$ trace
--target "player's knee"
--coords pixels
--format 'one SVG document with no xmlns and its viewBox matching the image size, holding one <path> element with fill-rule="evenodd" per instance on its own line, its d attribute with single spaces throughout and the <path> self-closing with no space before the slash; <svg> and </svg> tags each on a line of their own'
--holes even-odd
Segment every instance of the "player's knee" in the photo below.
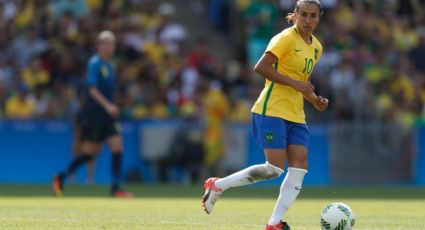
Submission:
<svg viewBox="0 0 425 230">
<path fill-rule="evenodd" d="M 114 154 L 122 154 L 123 150 L 124 149 L 120 146 L 116 146 L 112 148 L 111 146 L 111 152 Z"/>
<path fill-rule="evenodd" d="M 278 177 L 283 173 L 283 169 L 280 168 L 276 166 L 271 164 L 268 162 L 265 163 L 265 164 L 267 168 L 267 176 L 268 178 L 266 179 L 270 179 Z"/>
<path fill-rule="evenodd" d="M 289 157 L 288 159 L 289 167 L 291 167 L 303 169 L 307 170 L 308 164 L 307 155 L 302 153 L 292 152 L 290 153 L 292 157 Z"/>
<path fill-rule="evenodd" d="M 109 146 L 111 150 L 111 152 L 115 153 L 119 153 L 123 152 L 123 146 L 121 142 L 113 142 L 115 143 L 111 143 Z"/>
<path fill-rule="evenodd" d="M 254 166 L 251 171 L 249 177 L 249 181 L 250 179 L 252 183 L 253 182 L 264 180 L 272 179 L 280 176 L 283 172 L 283 170 L 282 169 L 271 164 L 267 162 L 266 163 L 262 165 Z"/>
<path fill-rule="evenodd" d="M 91 155 L 96 155 L 100 152 L 102 145 L 91 141 L 84 141 L 81 145 L 81 150 L 84 154 Z"/>
</svg>

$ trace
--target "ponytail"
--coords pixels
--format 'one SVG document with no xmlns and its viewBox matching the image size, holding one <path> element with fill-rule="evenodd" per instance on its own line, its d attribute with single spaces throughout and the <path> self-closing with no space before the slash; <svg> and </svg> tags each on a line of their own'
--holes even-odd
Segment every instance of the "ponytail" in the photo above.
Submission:
<svg viewBox="0 0 425 230">
<path fill-rule="evenodd" d="M 286 17 L 287 22 L 290 24 L 292 23 L 293 25 L 295 22 L 294 23 L 295 19 L 295 9 L 294 12 L 290 13 L 288 13 L 288 15 Z"/>
</svg>

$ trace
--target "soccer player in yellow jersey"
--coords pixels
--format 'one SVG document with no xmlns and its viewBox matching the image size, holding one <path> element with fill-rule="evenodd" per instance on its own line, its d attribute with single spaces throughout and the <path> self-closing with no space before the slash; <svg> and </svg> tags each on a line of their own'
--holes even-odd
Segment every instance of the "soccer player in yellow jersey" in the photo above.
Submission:
<svg viewBox="0 0 425 230">
<path fill-rule="evenodd" d="M 298 0 L 293 13 L 288 14 L 287 18 L 288 22 L 292 22 L 294 26 L 284 30 L 272 38 L 264 54 L 255 66 L 255 72 L 266 78 L 265 86 L 252 109 L 253 136 L 255 140 L 264 150 L 266 160 L 264 164 L 255 165 L 223 178 L 209 178 L 205 183 L 205 193 L 203 197 L 203 205 L 206 212 L 211 213 L 216 200 L 226 189 L 250 184 L 263 180 L 279 177 L 284 171 L 286 161 L 288 161 L 288 172 L 280 188 L 280 193 L 273 213 L 265 229 L 290 229 L 288 224 L 283 221 L 286 212 L 295 200 L 301 189 L 304 176 L 307 172 L 307 156 L 309 140 L 309 131 L 305 121 L 304 104 L 304 98 L 312 104 L 317 110 L 322 111 L 328 107 L 328 99 L 318 96 L 314 92 L 314 86 L 310 83 L 309 78 L 315 65 L 320 59 L 322 52 L 322 47 L 320 43 L 312 34 L 318 23 L 322 12 L 320 0 Z"/>
</svg>

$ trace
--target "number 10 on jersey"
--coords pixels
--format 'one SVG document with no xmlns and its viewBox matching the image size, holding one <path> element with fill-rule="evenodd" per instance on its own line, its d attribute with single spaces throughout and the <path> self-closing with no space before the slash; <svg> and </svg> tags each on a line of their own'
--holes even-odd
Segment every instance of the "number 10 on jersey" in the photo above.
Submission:
<svg viewBox="0 0 425 230">
<path fill-rule="evenodd" d="M 310 74 L 312 72 L 313 66 L 313 60 L 310 58 L 305 58 L 305 64 L 304 68 L 303 73 Z"/>
</svg>

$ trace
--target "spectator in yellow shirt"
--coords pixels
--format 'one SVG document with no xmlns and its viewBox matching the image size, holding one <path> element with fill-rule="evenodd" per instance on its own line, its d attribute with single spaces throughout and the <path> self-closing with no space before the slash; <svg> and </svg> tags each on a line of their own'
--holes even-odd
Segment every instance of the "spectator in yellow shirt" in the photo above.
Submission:
<svg viewBox="0 0 425 230">
<path fill-rule="evenodd" d="M 35 102 L 28 97 L 29 89 L 28 85 L 22 84 L 18 86 L 18 94 L 7 99 L 6 104 L 6 111 L 5 113 L 7 118 L 18 119 L 28 119 L 34 117 L 36 113 L 36 109 Z"/>
<path fill-rule="evenodd" d="M 221 157 L 225 154 L 224 143 L 224 135 L 223 124 L 227 114 L 229 110 L 228 100 L 225 94 L 221 89 L 221 83 L 217 81 L 212 81 L 210 85 L 209 89 L 205 96 L 204 100 L 205 112 L 206 123 L 205 132 L 205 141 L 204 145 L 205 151 L 205 162 L 206 166 L 216 174 L 218 174 L 216 166 Z"/>
<path fill-rule="evenodd" d="M 50 80 L 50 76 L 48 71 L 44 70 L 41 66 L 40 60 L 38 57 L 34 57 L 31 61 L 29 65 L 25 66 L 22 71 L 22 78 L 26 85 L 32 89 L 39 85 L 47 85 Z"/>
</svg>

